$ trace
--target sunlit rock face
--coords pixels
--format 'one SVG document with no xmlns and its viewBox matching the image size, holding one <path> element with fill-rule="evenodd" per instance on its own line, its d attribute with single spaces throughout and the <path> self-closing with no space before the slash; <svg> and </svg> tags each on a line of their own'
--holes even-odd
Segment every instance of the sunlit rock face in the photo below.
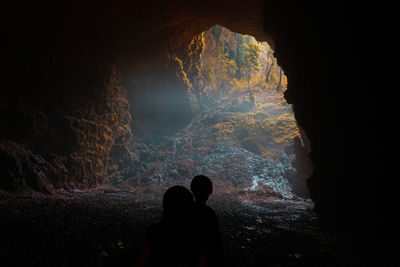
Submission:
<svg viewBox="0 0 400 267">
<path fill-rule="evenodd" d="M 309 144 L 305 144 L 297 127 L 292 110 L 283 97 L 287 84 L 287 79 L 273 55 L 273 51 L 267 43 L 257 42 L 255 38 L 234 33 L 221 26 L 214 26 L 193 39 L 185 49 L 167 65 L 163 73 L 157 72 L 153 73 L 158 78 L 155 82 L 147 77 L 136 77 L 136 83 L 146 84 L 149 94 L 138 94 L 132 97 L 139 103 L 146 101 L 147 105 L 133 113 L 136 133 L 132 151 L 136 159 L 129 176 L 117 183 L 121 187 L 150 192 L 177 183 L 187 183 L 194 175 L 203 174 L 210 176 L 216 185 L 215 193 L 220 194 L 239 193 L 248 195 L 252 192 L 264 193 L 264 197 L 273 197 L 291 199 L 296 196 L 309 197 L 305 182 L 311 172 L 304 173 L 303 165 L 311 169 L 307 154 L 301 151 L 307 151 Z M 300 141 L 294 149 L 295 139 Z"/>
</svg>

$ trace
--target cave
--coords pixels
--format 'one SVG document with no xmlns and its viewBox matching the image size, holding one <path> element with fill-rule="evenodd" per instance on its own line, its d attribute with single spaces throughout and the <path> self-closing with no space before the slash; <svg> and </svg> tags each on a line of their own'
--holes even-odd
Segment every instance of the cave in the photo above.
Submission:
<svg viewBox="0 0 400 267">
<path fill-rule="evenodd" d="M 342 1 L 324 3 L 258 0 L 245 3 L 233 0 L 211 1 L 86 1 L 33 3 L 6 1 L 1 21 L 5 38 L 2 51 L 0 171 L 0 193 L 0 257 L 2 266 L 22 266 L 73 265 L 98 266 L 133 265 L 147 225 L 159 219 L 161 195 L 156 200 L 149 186 L 163 179 L 159 164 L 183 138 L 176 138 L 177 129 L 184 129 L 214 96 L 197 90 L 209 71 L 203 71 L 203 79 L 198 79 L 204 33 L 218 25 L 238 34 L 253 36 L 257 42 L 267 42 L 288 80 L 287 89 L 282 92 L 286 104 L 290 105 L 300 137 L 292 141 L 305 159 L 309 160 L 300 195 L 309 200 L 305 205 L 297 205 L 300 201 L 273 202 L 274 206 L 252 206 L 248 203 L 225 204 L 218 197 L 210 203 L 221 212 L 221 225 L 226 227 L 227 265 L 278 266 L 378 266 L 375 248 L 376 210 L 374 180 L 382 173 L 371 155 L 381 154 L 377 137 L 378 129 L 369 127 L 379 121 L 378 113 L 365 108 L 365 103 L 377 102 L 375 95 L 366 93 L 369 79 L 364 78 L 366 29 L 370 22 L 366 17 L 356 18 L 363 11 L 361 7 Z M 243 137 L 245 150 L 267 156 L 263 146 L 268 139 L 250 138 L 247 132 Z M 192 164 L 181 160 L 175 169 L 179 176 L 174 182 L 186 183 L 196 172 Z M 246 98 L 229 105 L 234 108 L 251 109 L 254 102 L 249 92 Z M 265 199 L 276 193 L 267 188 L 257 192 L 253 198 Z M 207 154 L 207 147 L 198 145 L 196 151 Z M 171 184 L 159 183 L 161 193 Z M 214 114 L 205 119 L 219 123 Z M 143 203 L 134 198 L 141 195 Z"/>
</svg>

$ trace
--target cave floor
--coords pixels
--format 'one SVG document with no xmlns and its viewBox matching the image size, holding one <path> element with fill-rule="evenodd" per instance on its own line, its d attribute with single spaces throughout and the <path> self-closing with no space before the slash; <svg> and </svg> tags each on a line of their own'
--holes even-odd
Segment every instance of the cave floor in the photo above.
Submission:
<svg viewBox="0 0 400 267">
<path fill-rule="evenodd" d="M 160 200 L 152 200 L 150 196 L 139 201 L 135 194 L 121 191 L 104 191 L 100 193 L 74 192 L 60 198 L 23 197 L 0 195 L 0 266 L 132 266 L 147 227 L 159 220 L 161 213 Z M 243 201 L 237 199 L 215 196 L 210 199 L 209 204 L 216 212 L 219 217 L 224 245 L 224 266 L 361 266 L 360 251 L 349 239 L 334 235 L 318 223 L 316 216 L 312 211 L 312 204 L 308 202 L 294 202 L 273 200 Z"/>
</svg>

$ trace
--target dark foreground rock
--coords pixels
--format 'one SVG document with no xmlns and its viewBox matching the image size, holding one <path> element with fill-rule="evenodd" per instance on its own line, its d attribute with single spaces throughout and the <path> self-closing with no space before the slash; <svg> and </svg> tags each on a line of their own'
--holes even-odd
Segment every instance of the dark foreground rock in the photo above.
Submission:
<svg viewBox="0 0 400 267">
<path fill-rule="evenodd" d="M 148 196 L 145 200 L 132 193 L 112 190 L 105 190 L 101 193 L 80 192 L 68 193 L 62 198 L 32 198 L 0 195 L 0 250 L 1 266 L 132 266 L 136 257 L 147 227 L 151 224 L 158 221 L 161 215 L 160 198 Z M 210 204 L 216 211 L 219 217 L 224 241 L 224 266 L 366 266 L 362 250 L 349 239 L 333 235 L 321 226 L 312 210 L 312 204 L 308 202 L 268 201 L 259 201 L 255 202 L 241 201 L 236 197 L 226 198 L 217 196 L 210 200 Z"/>
</svg>

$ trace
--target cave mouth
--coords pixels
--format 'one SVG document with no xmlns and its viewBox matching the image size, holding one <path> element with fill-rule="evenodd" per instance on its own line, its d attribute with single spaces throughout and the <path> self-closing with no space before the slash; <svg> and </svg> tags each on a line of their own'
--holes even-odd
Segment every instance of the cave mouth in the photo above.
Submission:
<svg viewBox="0 0 400 267">
<path fill-rule="evenodd" d="M 284 93 L 287 87 L 287 78 L 274 57 L 272 48 L 265 42 L 259 42 L 252 36 L 235 33 L 219 25 L 215 25 L 194 38 L 184 51 L 171 58 L 168 70 L 146 76 L 137 78 L 136 84 L 147 88 L 141 96 L 135 95 L 135 102 L 144 106 L 133 127 L 136 134 L 132 147 L 133 166 L 129 167 L 129 177 L 116 181 L 116 185 L 143 195 L 159 195 L 172 185 L 181 184 L 189 187 L 192 176 L 202 174 L 210 177 L 214 184 L 214 195 L 235 196 L 241 200 L 264 199 L 298 200 L 308 199 L 309 195 L 306 180 L 311 174 L 312 168 L 308 158 L 309 144 L 304 134 L 299 130 L 291 107 L 284 98 Z"/>
</svg>

